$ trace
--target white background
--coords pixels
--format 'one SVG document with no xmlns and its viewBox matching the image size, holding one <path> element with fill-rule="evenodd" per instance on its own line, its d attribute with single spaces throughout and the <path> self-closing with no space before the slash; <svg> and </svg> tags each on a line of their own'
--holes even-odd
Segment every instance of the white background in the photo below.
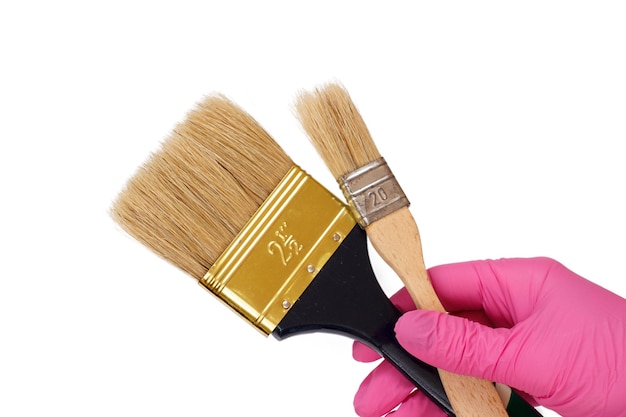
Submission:
<svg viewBox="0 0 626 417">
<path fill-rule="evenodd" d="M 386 2 L 320 0 L 313 2 L 264 1 L 140 2 L 3 1 L 0 5 L 0 178 L 2 191 L 0 245 L 0 416 L 191 416 L 244 415 L 353 416 L 352 396 L 371 366 L 352 361 L 350 340 L 328 335 L 302 336 L 281 342 L 261 336 L 190 279 L 125 235 L 108 217 L 109 205 L 136 168 L 204 94 L 221 91 L 250 112 L 301 166 L 334 191 L 336 184 L 298 126 L 292 107 L 297 91 L 335 79 L 349 89 L 382 152 L 411 200 L 411 208 L 420 228 L 427 266 L 474 259 L 542 255 L 554 257 L 578 273 L 614 291 L 626 296 L 624 264 L 626 225 L 624 142 L 626 138 L 626 6 L 620 1 L 502 1 Z M 399 280 L 372 256 L 383 287 L 390 292 L 399 288 Z"/>
</svg>

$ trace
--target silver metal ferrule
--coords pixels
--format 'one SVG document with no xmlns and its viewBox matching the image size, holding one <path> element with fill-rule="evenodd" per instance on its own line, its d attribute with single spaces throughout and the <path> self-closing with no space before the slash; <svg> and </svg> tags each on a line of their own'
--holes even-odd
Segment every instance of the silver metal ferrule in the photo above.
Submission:
<svg viewBox="0 0 626 417">
<path fill-rule="evenodd" d="M 339 178 L 340 187 L 354 214 L 360 226 L 365 227 L 401 208 L 409 206 L 409 202 L 407 198 L 383 157 Z"/>
</svg>

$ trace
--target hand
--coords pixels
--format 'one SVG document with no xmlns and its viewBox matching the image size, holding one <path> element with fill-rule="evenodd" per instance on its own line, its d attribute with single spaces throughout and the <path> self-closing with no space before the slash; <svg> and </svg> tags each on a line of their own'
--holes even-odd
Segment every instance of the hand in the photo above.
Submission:
<svg viewBox="0 0 626 417">
<path fill-rule="evenodd" d="M 428 270 L 436 292 L 449 315 L 431 311 L 416 310 L 406 290 L 399 291 L 391 300 L 404 313 L 395 326 L 397 340 L 411 354 L 435 367 L 498 382 L 512 387 L 530 403 L 544 406 L 566 417 L 611 417 L 626 416 L 626 300 L 572 272 L 559 263 L 549 258 L 532 258 L 469 262 L 438 266 Z M 444 416 L 443 412 L 423 395 L 390 364 L 382 362 L 362 383 L 353 401 L 357 415 L 365 417 L 385 415 L 400 404 L 393 417 L 416 416 Z M 378 355 L 360 343 L 354 343 L 353 356 L 357 361 L 368 362 L 378 359 Z"/>
</svg>

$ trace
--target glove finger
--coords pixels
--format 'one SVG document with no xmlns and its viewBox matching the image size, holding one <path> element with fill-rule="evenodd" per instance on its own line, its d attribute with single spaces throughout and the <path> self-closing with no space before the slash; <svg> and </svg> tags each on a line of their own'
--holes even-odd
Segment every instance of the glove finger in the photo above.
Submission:
<svg viewBox="0 0 626 417">
<path fill-rule="evenodd" d="M 432 311 L 417 310 L 403 314 L 395 326 L 396 336 L 400 344 L 411 354 L 431 365 L 451 372 L 468 375 L 504 383 L 510 386 L 516 386 L 502 373 L 501 369 L 506 370 L 506 364 L 499 363 L 511 331 L 507 329 L 494 329 L 466 319 Z"/>
<path fill-rule="evenodd" d="M 357 414 L 361 417 L 379 417 L 388 413 L 400 404 L 416 387 L 387 361 L 382 361 L 365 379 L 361 384 L 354 398 L 354 407 Z"/>
<path fill-rule="evenodd" d="M 381 355 L 365 344 L 355 340 L 352 345 L 352 356 L 357 362 L 368 363 L 376 361 L 382 358 Z M 488 326 L 493 327 L 491 322 L 482 312 L 459 312 L 457 316 L 463 317 L 468 319 Z"/>
<path fill-rule="evenodd" d="M 387 417 L 417 417 L 421 416 L 434 417 L 446 417 L 447 415 L 432 401 L 419 391 L 416 390 L 402 403 L 398 409 L 388 414 Z"/>
<path fill-rule="evenodd" d="M 360 342 L 354 341 L 352 347 L 352 354 L 353 358 L 357 361 L 366 363 L 375 361 L 381 358 L 381 355 L 380 355 L 368 346 Z"/>
</svg>

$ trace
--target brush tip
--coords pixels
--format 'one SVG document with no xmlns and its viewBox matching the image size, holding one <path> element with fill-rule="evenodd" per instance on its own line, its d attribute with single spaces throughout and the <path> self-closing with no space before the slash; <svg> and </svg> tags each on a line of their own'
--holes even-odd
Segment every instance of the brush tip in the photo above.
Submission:
<svg viewBox="0 0 626 417">
<path fill-rule="evenodd" d="M 337 82 L 332 82 L 320 86 L 311 91 L 302 91 L 296 99 L 296 109 L 297 117 L 312 143 L 334 176 L 339 178 L 377 159 L 381 156 L 361 115 L 345 87 Z"/>
<path fill-rule="evenodd" d="M 120 193 L 110 209 L 110 216 L 131 236 L 196 279 L 201 279 L 291 167 L 293 163 L 281 148 L 251 116 L 223 95 L 215 94 L 207 97 L 188 113 L 186 119 L 179 123 L 157 151 L 139 168 Z"/>
</svg>

